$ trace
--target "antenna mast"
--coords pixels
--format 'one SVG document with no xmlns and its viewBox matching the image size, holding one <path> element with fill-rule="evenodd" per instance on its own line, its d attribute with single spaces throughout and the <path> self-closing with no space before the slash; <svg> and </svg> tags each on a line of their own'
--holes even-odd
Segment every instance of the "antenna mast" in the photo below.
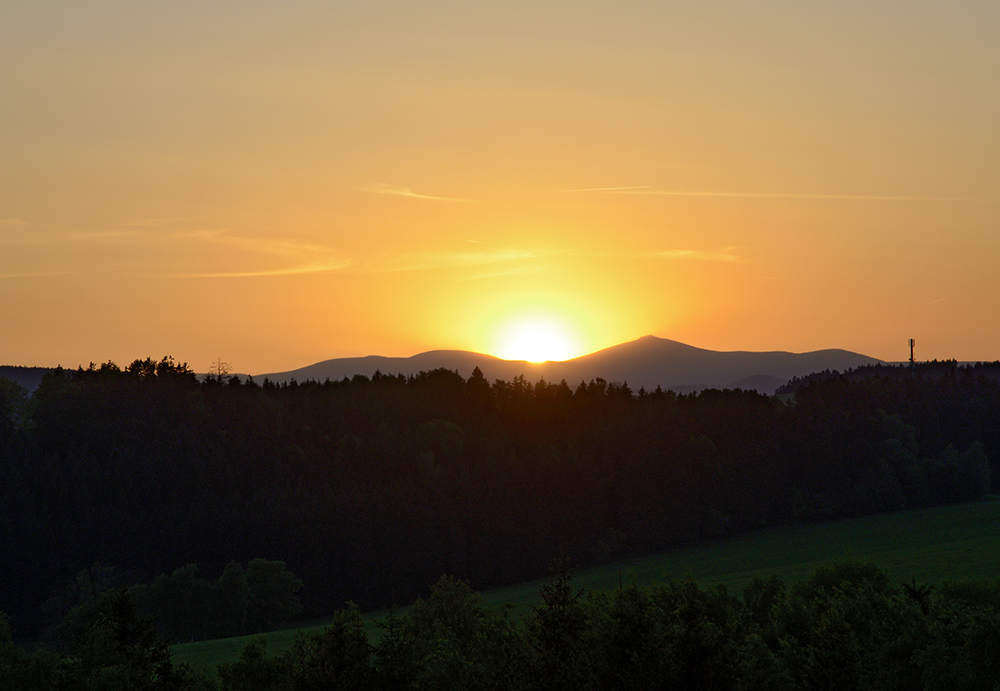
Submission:
<svg viewBox="0 0 1000 691">
<path fill-rule="evenodd" d="M 910 355 L 910 360 L 909 360 L 911 368 L 912 368 L 915 362 L 914 357 L 914 353 L 915 339 L 909 339 Z"/>
</svg>

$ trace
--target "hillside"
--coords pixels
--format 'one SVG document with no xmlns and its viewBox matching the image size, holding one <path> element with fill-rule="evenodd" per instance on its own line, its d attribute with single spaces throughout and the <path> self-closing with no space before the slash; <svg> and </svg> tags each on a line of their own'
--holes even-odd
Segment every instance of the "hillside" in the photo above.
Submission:
<svg viewBox="0 0 1000 691">
<path fill-rule="evenodd" d="M 15 382 L 30 392 L 37 388 L 45 374 L 53 370 L 49 368 L 2 365 L 0 368 L 0 378 L 6 378 Z"/>
<path fill-rule="evenodd" d="M 777 576 L 790 583 L 805 580 L 817 567 L 844 559 L 869 560 L 886 570 L 895 582 L 909 582 L 913 580 L 938 585 L 950 580 L 985 580 L 994 578 L 1000 538 L 1000 498 L 994 496 L 985 501 L 925 509 L 919 509 L 825 523 L 766 529 L 741 538 L 711 542 L 580 570 L 574 577 L 575 585 L 592 590 L 614 591 L 622 582 L 649 585 L 671 578 L 693 578 L 703 586 L 722 584 L 737 596 L 754 578 Z M 233 662 L 253 636 L 245 636 L 173 645 L 174 660 L 212 670 L 221 662 Z M 541 579 L 484 591 L 481 601 L 496 608 L 511 604 L 520 613 L 539 603 L 539 588 L 548 581 Z M 320 633 L 330 624 L 329 620 L 302 622 L 302 628 L 268 632 L 268 652 L 274 654 L 289 649 L 299 632 Z M 370 636 L 381 634 L 375 623 L 384 619 L 385 611 L 368 613 Z"/>
</svg>

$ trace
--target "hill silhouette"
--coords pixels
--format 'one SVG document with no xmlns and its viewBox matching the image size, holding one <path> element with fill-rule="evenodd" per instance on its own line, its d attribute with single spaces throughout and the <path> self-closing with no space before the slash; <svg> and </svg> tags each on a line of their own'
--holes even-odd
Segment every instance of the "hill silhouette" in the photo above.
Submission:
<svg viewBox="0 0 1000 691">
<path fill-rule="evenodd" d="M 338 380 L 359 375 L 370 377 L 377 371 L 390 375 L 410 375 L 439 368 L 456 371 L 467 378 L 477 366 L 488 380 L 511 380 L 521 374 L 531 382 L 542 378 L 551 382 L 565 380 L 572 385 L 597 378 L 612 382 L 627 382 L 635 391 L 641 387 L 651 390 L 658 386 L 680 392 L 694 391 L 706 388 L 746 388 L 770 395 L 789 379 L 827 370 L 843 370 L 880 363 L 878 359 L 840 349 L 829 349 L 800 353 L 783 352 L 715 351 L 699 348 L 668 339 L 646 336 L 636 340 L 611 347 L 572 360 L 540 363 L 503 359 L 470 351 L 435 350 L 404 358 L 376 356 L 331 359 L 291 371 L 256 375 L 257 380 L 267 378 L 273 382 Z"/>
<path fill-rule="evenodd" d="M 18 366 L 6 365 L 0 365 L 0 378 L 6 378 L 12 380 L 30 392 L 37 388 L 45 374 L 53 370 L 51 368 Z"/>
</svg>

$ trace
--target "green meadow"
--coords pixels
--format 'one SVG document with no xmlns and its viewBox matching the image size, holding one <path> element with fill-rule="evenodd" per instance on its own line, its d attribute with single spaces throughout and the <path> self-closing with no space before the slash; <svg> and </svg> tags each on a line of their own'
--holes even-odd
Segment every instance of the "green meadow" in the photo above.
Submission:
<svg viewBox="0 0 1000 691">
<path fill-rule="evenodd" d="M 721 584 L 737 595 L 753 578 L 777 575 L 788 583 L 804 579 L 820 565 L 843 559 L 872 560 L 898 581 L 935 584 L 950 580 L 995 579 L 1000 575 L 1000 496 L 993 495 L 981 502 L 884 514 L 842 521 L 768 529 L 735 539 L 683 548 L 578 571 L 573 579 L 577 586 L 587 589 L 613 589 L 621 583 L 649 584 L 668 578 L 691 578 L 703 585 Z M 253 635 L 175 645 L 172 649 L 174 661 L 213 670 L 220 663 L 235 660 Z M 538 600 L 538 588 L 544 579 L 481 592 L 482 603 L 493 606 L 510 606 L 514 612 L 524 611 Z M 268 652 L 277 653 L 290 647 L 299 631 L 318 634 L 327 624 L 327 620 L 301 622 L 297 628 L 266 633 Z M 366 614 L 370 635 L 378 636 L 377 623 L 387 614 L 383 611 Z"/>
</svg>

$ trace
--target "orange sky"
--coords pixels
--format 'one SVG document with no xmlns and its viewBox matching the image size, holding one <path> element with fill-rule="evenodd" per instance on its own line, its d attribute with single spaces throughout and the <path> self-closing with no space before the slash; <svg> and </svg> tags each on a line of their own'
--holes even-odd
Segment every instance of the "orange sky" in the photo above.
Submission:
<svg viewBox="0 0 1000 691">
<path fill-rule="evenodd" d="M 82 3 L 3 3 L 0 16 L 0 364 L 64 366 L 169 354 L 204 372 L 219 357 L 241 372 L 275 372 L 333 357 L 374 354 L 404 356 L 442 347 L 500 353 L 507 323 L 522 317 L 556 323 L 580 354 L 649 334 L 717 350 L 811 350 L 838 346 L 892 361 L 908 358 L 907 338 L 916 338 L 918 359 L 997 360 L 1000 354 L 1000 8 L 996 2 L 926 3 L 847 2 L 820 9 L 810 3 L 510 2 L 179 2 L 159 4 L 101 1 Z"/>
</svg>

